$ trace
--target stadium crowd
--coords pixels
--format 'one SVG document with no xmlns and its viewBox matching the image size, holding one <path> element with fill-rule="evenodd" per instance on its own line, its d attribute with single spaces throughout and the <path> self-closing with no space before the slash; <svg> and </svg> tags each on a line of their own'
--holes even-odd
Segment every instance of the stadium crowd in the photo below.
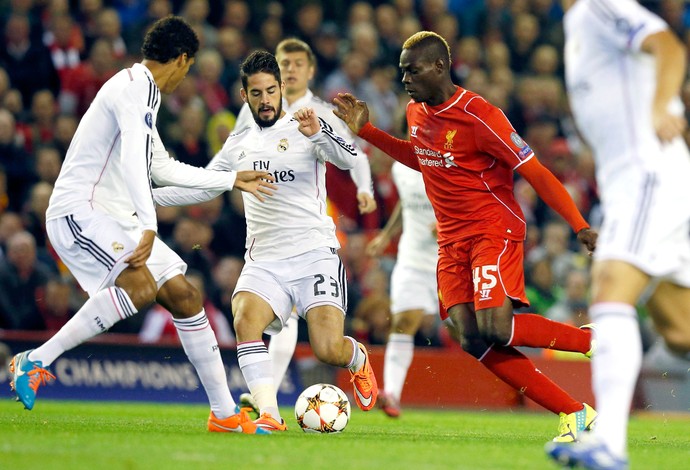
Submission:
<svg viewBox="0 0 690 470">
<path fill-rule="evenodd" d="M 563 80 L 563 48 L 562 13 L 559 0 L 393 0 L 389 1 L 237 0 L 9 0 L 0 2 L 0 18 L 3 46 L 0 50 L 0 329 L 58 330 L 87 298 L 48 244 L 45 229 L 45 209 L 75 128 L 100 87 L 119 69 L 139 60 L 142 34 L 153 21 L 173 13 L 183 16 L 196 30 L 202 46 L 189 76 L 172 95 L 164 97 L 157 121 L 163 142 L 173 158 L 197 166 L 205 166 L 232 130 L 242 102 L 240 96 L 239 63 L 256 48 L 274 51 L 278 42 L 292 35 L 311 44 L 319 64 L 311 89 L 329 102 L 338 92 L 351 92 L 368 103 L 375 126 L 405 138 L 404 111 L 409 98 L 402 90 L 397 65 L 402 42 L 413 33 L 425 29 L 437 32 L 451 44 L 454 80 L 502 109 L 542 162 L 560 179 L 595 229 L 600 222 L 592 156 L 578 136 L 568 111 Z M 391 175 L 391 160 L 363 142 L 371 165 L 377 211 L 359 216 L 354 186 L 347 173 L 331 167 L 326 178 L 331 211 L 338 225 L 351 293 L 346 327 L 355 338 L 373 344 L 385 344 L 390 324 L 389 284 L 396 243 L 379 259 L 366 256 L 367 244 L 384 225 L 399 199 Z M 246 231 L 240 194 L 235 191 L 198 206 L 158 208 L 159 236 L 184 259 L 207 297 L 207 312 L 224 345 L 233 345 L 230 299 L 243 262 Z M 529 223 L 524 255 L 530 311 L 579 326 L 587 323 L 588 281 L 588 255 L 577 247 L 573 232 L 540 200 L 527 182 L 517 180 L 514 189 Z M 141 334 L 142 341 L 155 341 L 175 332 L 156 306 L 147 313 L 116 324 L 112 331 Z M 682 0 L 642 2 L 661 15 L 690 46 L 690 10 Z M 444 345 L 450 340 L 437 320 L 425 324 L 415 338 L 419 345 Z M 690 110 L 690 80 L 682 97 Z"/>
</svg>

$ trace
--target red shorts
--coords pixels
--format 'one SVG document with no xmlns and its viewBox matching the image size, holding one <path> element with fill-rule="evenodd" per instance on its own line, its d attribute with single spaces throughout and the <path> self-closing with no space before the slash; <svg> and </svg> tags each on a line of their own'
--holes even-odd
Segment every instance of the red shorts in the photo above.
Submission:
<svg viewBox="0 0 690 470">
<path fill-rule="evenodd" d="M 506 298 L 510 298 L 514 307 L 530 306 L 525 293 L 523 262 L 523 242 L 485 237 L 476 237 L 440 247 L 437 273 L 440 298 L 444 307 L 441 314 L 442 320 L 447 316 L 446 309 L 458 304 L 474 303 L 475 311 L 502 306 Z"/>
</svg>

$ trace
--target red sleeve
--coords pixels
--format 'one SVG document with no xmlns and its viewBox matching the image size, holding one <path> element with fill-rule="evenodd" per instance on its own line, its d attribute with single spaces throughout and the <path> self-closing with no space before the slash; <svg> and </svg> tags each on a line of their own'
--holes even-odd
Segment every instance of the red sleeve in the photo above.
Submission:
<svg viewBox="0 0 690 470">
<path fill-rule="evenodd" d="M 556 177 L 534 157 L 533 157 L 515 170 L 530 183 L 542 200 L 546 202 L 549 206 L 565 219 L 572 228 L 577 233 L 583 229 L 589 228 L 589 224 L 584 219 L 572 198 L 566 189 Z"/>
<path fill-rule="evenodd" d="M 406 140 L 398 139 L 377 128 L 369 122 L 359 131 L 358 136 L 375 146 L 396 160 L 415 170 L 420 171 L 418 159 L 414 153 L 411 142 Z"/>
</svg>

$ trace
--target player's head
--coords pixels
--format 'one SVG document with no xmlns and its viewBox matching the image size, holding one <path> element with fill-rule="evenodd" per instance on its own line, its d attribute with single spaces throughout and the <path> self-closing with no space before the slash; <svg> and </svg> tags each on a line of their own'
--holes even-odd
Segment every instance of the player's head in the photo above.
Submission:
<svg viewBox="0 0 690 470">
<path fill-rule="evenodd" d="M 280 42 L 276 48 L 276 58 L 280 67 L 281 75 L 285 83 L 285 89 L 286 95 L 303 95 L 315 73 L 316 61 L 314 53 L 308 44 L 301 40 L 296 38 L 289 38 Z"/>
<path fill-rule="evenodd" d="M 421 31 L 412 35 L 404 42 L 399 64 L 403 77 L 402 81 L 407 92 L 416 102 L 426 102 L 436 95 L 443 85 L 451 82 L 450 67 L 451 62 L 450 49 L 445 39 L 436 33 L 428 31 Z"/>
<path fill-rule="evenodd" d="M 169 16 L 155 22 L 146 34 L 141 51 L 144 59 L 166 65 L 170 65 L 171 70 L 163 82 L 158 84 L 163 93 L 171 93 L 185 77 L 194 61 L 194 57 L 199 48 L 199 41 L 195 32 L 185 20 L 176 16 Z"/>
<path fill-rule="evenodd" d="M 284 84 L 281 79 L 281 73 L 276 57 L 268 52 L 259 50 L 251 53 L 243 62 L 240 67 L 240 77 L 242 82 L 241 97 L 248 104 L 256 123 L 263 127 L 269 127 L 275 124 L 282 114 L 282 95 Z"/>
</svg>

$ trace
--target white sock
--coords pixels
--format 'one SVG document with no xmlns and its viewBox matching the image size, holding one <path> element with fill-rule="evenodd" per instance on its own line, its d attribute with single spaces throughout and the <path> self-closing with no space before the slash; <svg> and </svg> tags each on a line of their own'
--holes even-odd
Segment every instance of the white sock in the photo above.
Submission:
<svg viewBox="0 0 690 470">
<path fill-rule="evenodd" d="M 295 315 L 291 315 L 283 329 L 277 334 L 271 337 L 268 347 L 268 353 L 273 369 L 273 376 L 276 389 L 279 389 L 281 385 L 295 351 L 298 335 L 298 317 Z"/>
<path fill-rule="evenodd" d="M 87 340 L 106 331 L 118 321 L 136 314 L 137 310 L 124 289 L 114 286 L 98 292 L 87 300 L 82 307 L 60 330 L 45 343 L 29 354 L 29 359 L 33 361 L 41 361 L 44 367 L 48 366 L 63 353 L 81 344 Z"/>
<path fill-rule="evenodd" d="M 263 341 L 251 341 L 237 344 L 237 353 L 239 365 L 250 392 L 256 401 L 261 413 L 270 413 L 272 417 L 280 422 L 280 415 L 278 407 L 276 391 L 273 379 L 272 365 L 269 357 L 267 348 Z"/>
<path fill-rule="evenodd" d="M 356 340 L 348 335 L 344 337 L 351 342 L 353 347 L 353 351 L 351 359 L 346 367 L 353 373 L 357 372 L 363 367 L 365 360 L 365 355 L 361 350 Z"/>
<path fill-rule="evenodd" d="M 411 335 L 396 333 L 390 333 L 385 351 L 384 360 L 384 389 L 386 394 L 399 401 L 409 368 L 413 358 L 414 348 L 414 337 Z"/>
<path fill-rule="evenodd" d="M 619 456 L 625 456 L 627 452 L 627 429 L 632 399 L 642 360 L 642 347 L 636 310 L 633 306 L 623 303 L 609 302 L 595 304 L 590 307 L 589 314 L 596 326 L 594 333 L 597 341 L 597 349 L 592 361 L 593 388 L 596 399 L 598 416 L 594 431 L 595 436 L 606 444 L 610 451 Z"/>
<path fill-rule="evenodd" d="M 180 340 L 187 357 L 195 368 L 208 397 L 211 409 L 217 418 L 223 419 L 235 414 L 236 405 L 230 392 L 223 363 L 215 334 L 203 309 L 200 313 L 192 317 L 183 319 L 173 319 Z"/>
</svg>

